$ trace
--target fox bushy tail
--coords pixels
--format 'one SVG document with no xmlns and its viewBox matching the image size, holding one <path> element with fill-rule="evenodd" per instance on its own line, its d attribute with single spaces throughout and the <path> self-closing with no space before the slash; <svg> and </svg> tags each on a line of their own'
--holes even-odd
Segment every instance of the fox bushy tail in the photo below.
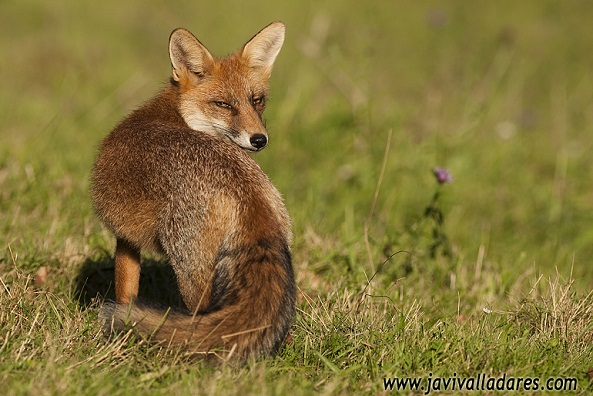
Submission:
<svg viewBox="0 0 593 396">
<path fill-rule="evenodd" d="M 104 305 L 101 314 L 106 326 L 117 331 L 131 326 L 137 334 L 167 346 L 179 346 L 197 358 L 203 357 L 211 361 L 232 359 L 242 361 L 250 357 L 268 356 L 277 352 L 285 342 L 294 316 L 296 289 L 288 245 L 275 249 L 264 241 L 244 249 L 233 249 L 219 252 L 211 287 L 212 295 L 208 308 L 194 313 L 186 311 L 156 307 L 138 300 L 131 305 L 110 303 Z"/>
</svg>

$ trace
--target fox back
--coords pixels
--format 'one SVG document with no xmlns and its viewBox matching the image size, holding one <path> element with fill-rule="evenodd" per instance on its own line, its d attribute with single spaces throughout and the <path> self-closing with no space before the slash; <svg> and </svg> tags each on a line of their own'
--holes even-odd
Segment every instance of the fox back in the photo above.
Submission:
<svg viewBox="0 0 593 396">
<path fill-rule="evenodd" d="M 160 93 L 126 118 L 102 141 L 92 174 L 92 193 L 94 206 L 99 217 L 116 236 L 115 271 L 116 304 L 106 304 L 102 314 L 108 324 L 117 329 L 131 323 L 139 334 L 152 335 L 153 339 L 168 345 L 182 345 L 194 354 L 240 360 L 273 354 L 283 345 L 294 317 L 296 287 L 294 281 L 290 249 L 292 237 L 289 217 L 279 193 L 258 165 L 246 152 L 262 150 L 269 140 L 261 118 L 268 94 L 268 79 L 284 38 L 284 25 L 276 22 L 263 29 L 238 51 L 224 58 L 214 58 L 198 40 L 186 30 L 176 29 L 170 37 L 169 51 L 173 70 L 171 81 Z M 165 254 L 176 275 L 179 289 L 187 311 L 165 311 L 137 300 L 141 248 Z"/>
</svg>

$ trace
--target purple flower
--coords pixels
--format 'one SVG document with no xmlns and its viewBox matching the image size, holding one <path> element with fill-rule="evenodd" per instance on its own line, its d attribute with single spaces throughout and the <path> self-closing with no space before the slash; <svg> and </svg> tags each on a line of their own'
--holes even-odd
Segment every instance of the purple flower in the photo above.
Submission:
<svg viewBox="0 0 593 396">
<path fill-rule="evenodd" d="M 437 181 L 440 184 L 449 183 L 453 182 L 453 178 L 449 172 L 449 170 L 445 168 L 441 168 L 437 167 L 433 171 Z"/>
</svg>

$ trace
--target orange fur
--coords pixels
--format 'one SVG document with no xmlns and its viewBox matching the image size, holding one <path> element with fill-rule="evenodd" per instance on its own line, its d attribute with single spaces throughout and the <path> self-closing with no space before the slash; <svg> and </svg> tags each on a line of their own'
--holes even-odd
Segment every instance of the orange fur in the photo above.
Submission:
<svg viewBox="0 0 593 396">
<path fill-rule="evenodd" d="M 170 55 L 173 68 L 173 81 L 156 96 L 121 122 L 102 142 L 92 173 L 92 196 L 97 214 L 117 238 L 116 261 L 116 304 L 106 305 L 102 316 L 117 329 L 131 322 L 139 334 L 153 335 L 155 341 L 182 345 L 193 353 L 206 356 L 216 351 L 216 356 L 241 360 L 274 354 L 285 342 L 294 315 L 296 290 L 289 247 L 292 241 L 289 218 L 280 195 L 265 174 L 246 152 L 262 150 L 268 140 L 262 120 L 271 69 L 284 37 L 284 25 L 274 22 L 256 35 L 241 49 L 225 58 L 214 58 L 192 34 L 182 29 L 175 30 L 170 37 Z M 187 308 L 186 312 L 170 312 L 150 306 L 137 300 L 141 248 L 166 254 L 175 273 L 182 298 Z"/>
</svg>

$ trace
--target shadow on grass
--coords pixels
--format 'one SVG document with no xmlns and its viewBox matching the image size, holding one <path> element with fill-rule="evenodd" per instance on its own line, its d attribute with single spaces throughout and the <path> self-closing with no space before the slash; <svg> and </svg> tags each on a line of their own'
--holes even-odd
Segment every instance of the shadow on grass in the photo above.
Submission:
<svg viewBox="0 0 593 396">
<path fill-rule="evenodd" d="M 83 308 L 88 307 L 94 300 L 115 300 L 114 283 L 114 259 L 106 252 L 102 252 L 92 258 L 87 258 L 82 265 L 74 283 L 74 294 Z M 179 291 L 173 270 L 167 262 L 143 258 L 139 286 L 139 298 L 160 305 L 180 308 L 184 307 Z"/>
</svg>

